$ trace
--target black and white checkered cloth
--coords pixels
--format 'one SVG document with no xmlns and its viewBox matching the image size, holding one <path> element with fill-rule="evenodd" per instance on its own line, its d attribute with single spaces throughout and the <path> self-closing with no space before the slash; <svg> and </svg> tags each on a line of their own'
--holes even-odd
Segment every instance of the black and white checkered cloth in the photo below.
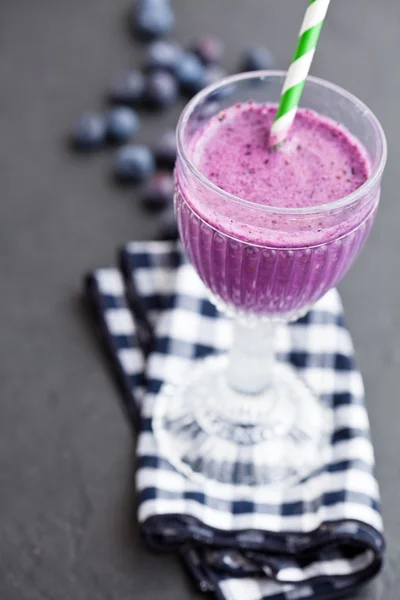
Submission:
<svg viewBox="0 0 400 600">
<path fill-rule="evenodd" d="M 330 461 L 323 470 L 286 489 L 254 492 L 251 501 L 240 496 L 234 486 L 214 484 L 207 491 L 178 472 L 159 454 L 152 428 L 152 413 L 155 397 L 164 383 L 178 383 L 194 360 L 229 348 L 232 333 L 230 320 L 220 315 L 209 301 L 205 288 L 174 242 L 136 242 L 127 245 L 120 253 L 119 268 L 98 269 L 85 278 L 85 290 L 98 326 L 122 385 L 127 406 L 138 427 L 138 468 L 137 475 L 138 517 L 145 540 L 153 548 L 179 551 L 200 590 L 213 591 L 220 600 L 272 600 L 327 599 L 344 596 L 375 575 L 381 568 L 384 549 L 378 487 L 374 475 L 374 459 L 361 377 L 355 366 L 351 338 L 343 322 L 342 306 L 336 290 L 331 290 L 308 315 L 293 324 L 278 328 L 278 360 L 290 362 L 332 411 L 334 420 Z"/>
</svg>

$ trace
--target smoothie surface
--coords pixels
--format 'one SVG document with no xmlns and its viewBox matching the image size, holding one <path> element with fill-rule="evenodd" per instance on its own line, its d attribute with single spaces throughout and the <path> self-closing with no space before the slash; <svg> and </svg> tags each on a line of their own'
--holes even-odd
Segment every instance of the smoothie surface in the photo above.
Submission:
<svg viewBox="0 0 400 600">
<path fill-rule="evenodd" d="M 324 204 L 343 198 L 360 187 L 369 177 L 371 169 L 365 150 L 342 126 L 308 109 L 299 109 L 287 141 L 275 151 L 268 151 L 268 136 L 276 110 L 276 106 L 259 104 L 250 101 L 244 104 L 235 105 L 212 117 L 201 131 L 193 140 L 189 151 L 190 157 L 197 169 L 208 179 L 222 189 L 238 197 L 263 205 L 292 208 L 307 207 Z"/>
</svg>

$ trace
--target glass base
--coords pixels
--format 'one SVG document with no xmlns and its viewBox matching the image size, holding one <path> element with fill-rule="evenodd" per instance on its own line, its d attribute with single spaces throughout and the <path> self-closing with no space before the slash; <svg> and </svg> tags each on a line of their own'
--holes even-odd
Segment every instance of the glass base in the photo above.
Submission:
<svg viewBox="0 0 400 600">
<path fill-rule="evenodd" d="M 209 357 L 196 363 L 190 370 L 184 384 L 179 386 L 165 385 L 156 399 L 153 425 L 160 453 L 179 471 L 202 485 L 208 482 L 249 486 L 288 485 L 300 480 L 324 465 L 329 458 L 330 444 L 333 423 L 331 411 L 318 400 L 290 366 L 279 363 L 274 364 L 272 385 L 261 393 L 253 395 L 244 394 L 229 387 L 226 376 L 228 359 L 226 355 Z"/>
</svg>

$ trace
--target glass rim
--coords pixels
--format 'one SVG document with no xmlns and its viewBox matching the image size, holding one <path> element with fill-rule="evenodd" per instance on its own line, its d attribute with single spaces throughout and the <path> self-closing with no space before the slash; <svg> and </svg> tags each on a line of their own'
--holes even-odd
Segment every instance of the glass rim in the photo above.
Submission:
<svg viewBox="0 0 400 600">
<path fill-rule="evenodd" d="M 291 215 L 312 215 L 324 213 L 332 210 L 344 208 L 355 203 L 370 192 L 382 176 L 387 158 L 387 140 L 383 129 L 378 119 L 371 109 L 356 96 L 338 85 L 314 76 L 308 76 L 306 83 L 311 83 L 330 90 L 349 100 L 360 109 L 365 118 L 369 118 L 377 132 L 377 137 L 380 142 L 379 157 L 377 164 L 369 177 L 361 186 L 351 193 L 334 201 L 313 206 L 301 207 L 283 207 L 261 204 L 242 198 L 224 190 L 205 177 L 199 169 L 193 164 L 186 151 L 183 136 L 185 127 L 195 107 L 208 96 L 226 86 L 242 81 L 253 79 L 263 79 L 280 77 L 284 80 L 287 72 L 276 70 L 267 70 L 265 71 L 252 71 L 229 76 L 205 88 L 195 95 L 187 104 L 183 110 L 178 122 L 176 135 L 177 141 L 177 155 L 200 182 L 214 192 L 219 194 L 232 201 L 248 208 L 259 210 L 269 213 Z"/>
</svg>

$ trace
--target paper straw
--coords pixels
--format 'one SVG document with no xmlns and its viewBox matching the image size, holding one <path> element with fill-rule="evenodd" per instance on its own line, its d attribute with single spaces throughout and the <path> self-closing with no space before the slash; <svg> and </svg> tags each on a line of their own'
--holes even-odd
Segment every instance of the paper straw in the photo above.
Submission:
<svg viewBox="0 0 400 600">
<path fill-rule="evenodd" d="M 271 128 L 269 140 L 269 147 L 274 148 L 283 142 L 286 138 L 294 120 L 301 96 L 312 62 L 319 37 L 330 2 L 330 0 L 311 0 L 303 21 L 300 31 L 297 46 L 283 86 L 279 105 L 274 122 Z"/>
</svg>

